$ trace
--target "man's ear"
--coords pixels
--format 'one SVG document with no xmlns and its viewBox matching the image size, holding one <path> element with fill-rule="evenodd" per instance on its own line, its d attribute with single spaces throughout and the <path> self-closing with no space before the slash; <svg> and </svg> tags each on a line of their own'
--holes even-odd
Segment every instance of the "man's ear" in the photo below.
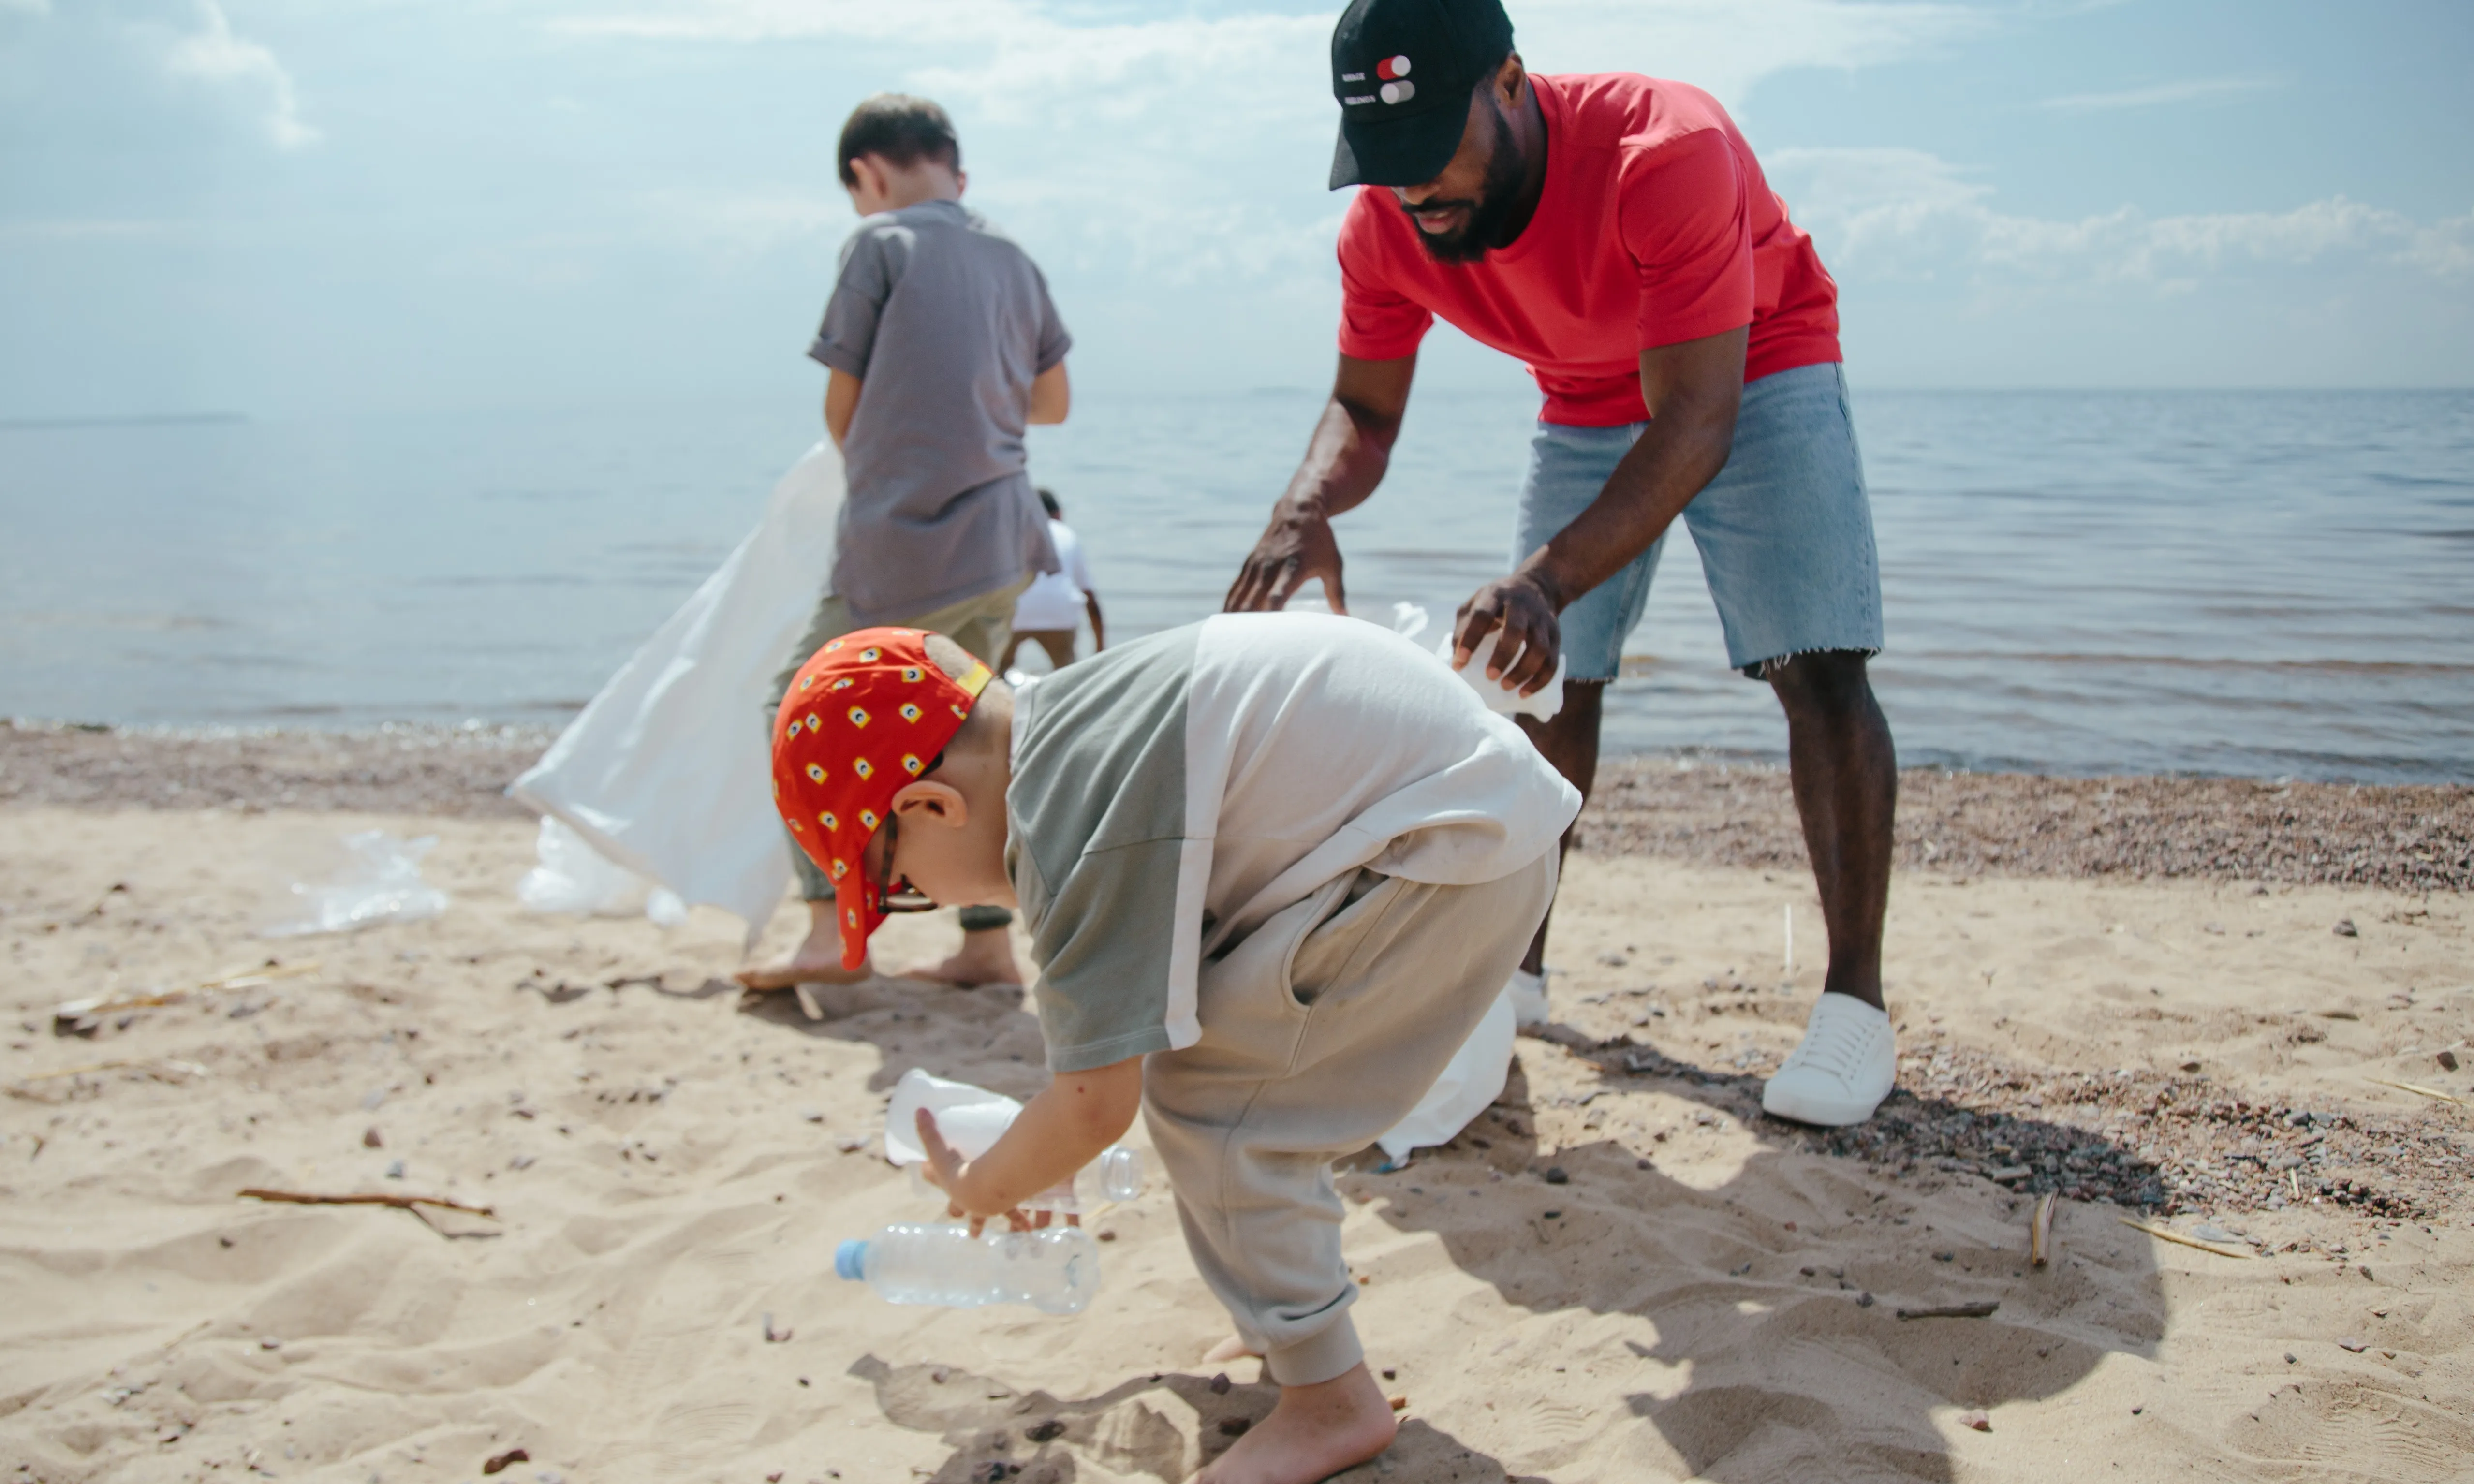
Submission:
<svg viewBox="0 0 2474 1484">
<path fill-rule="evenodd" d="M 931 825 L 958 829 L 968 822 L 969 809 L 965 796 L 950 784 L 933 780 L 921 780 L 906 786 L 896 793 L 891 801 L 891 810 L 909 826 Z"/>
<path fill-rule="evenodd" d="M 1521 103 L 1526 85 L 1525 66 L 1517 52 L 1508 55 L 1498 70 L 1495 88 L 1499 100 L 1507 109 L 1516 108 Z"/>
</svg>

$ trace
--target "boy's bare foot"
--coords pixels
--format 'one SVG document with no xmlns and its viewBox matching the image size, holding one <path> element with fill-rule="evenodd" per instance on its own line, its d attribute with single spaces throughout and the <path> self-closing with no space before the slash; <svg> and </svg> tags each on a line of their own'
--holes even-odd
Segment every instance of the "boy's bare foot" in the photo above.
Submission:
<svg viewBox="0 0 2474 1484">
<path fill-rule="evenodd" d="M 1242 1336 L 1232 1334 L 1224 1338 L 1207 1350 L 1201 1358 L 1204 1364 L 1217 1364 L 1242 1358 L 1260 1358 L 1260 1351 L 1253 1350 Z"/>
<path fill-rule="evenodd" d="M 964 987 L 990 984 L 1020 985 L 1025 981 L 1015 959 L 1009 928 L 992 928 L 964 933 L 962 946 L 956 954 L 941 962 L 905 970 L 905 977 L 938 982 Z"/>
<path fill-rule="evenodd" d="M 1312 1484 L 1379 1454 L 1393 1443 L 1397 1425 L 1389 1405 L 1363 1362 L 1336 1378 L 1310 1386 L 1283 1387 L 1275 1408 L 1196 1477 L 1193 1484 Z"/>
<path fill-rule="evenodd" d="M 788 960 L 778 963 L 742 969 L 735 977 L 743 986 L 758 990 L 776 990 L 805 984 L 842 985 L 860 983 L 876 976 L 872 963 L 865 962 L 856 971 L 841 967 L 841 948 L 833 902 L 810 903 L 811 930 Z"/>
</svg>

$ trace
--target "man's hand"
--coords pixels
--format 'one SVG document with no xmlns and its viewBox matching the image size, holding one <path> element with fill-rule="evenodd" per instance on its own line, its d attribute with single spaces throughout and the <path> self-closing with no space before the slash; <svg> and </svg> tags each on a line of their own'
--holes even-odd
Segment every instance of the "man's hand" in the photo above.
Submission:
<svg viewBox="0 0 2474 1484">
<path fill-rule="evenodd" d="M 1377 362 L 1341 356 L 1333 392 L 1310 440 L 1307 453 L 1225 598 L 1224 612 L 1278 611 L 1309 580 L 1322 580 L 1329 608 L 1335 613 L 1346 613 L 1341 552 L 1329 520 L 1362 502 L 1381 480 L 1405 410 L 1416 364 L 1415 354 Z"/>
<path fill-rule="evenodd" d="M 1331 612 L 1346 613 L 1341 550 L 1327 518 L 1317 508 L 1297 506 L 1284 499 L 1275 509 L 1270 524 L 1245 561 L 1223 604 L 1225 612 L 1278 611 L 1310 580 L 1321 579 Z"/>
<path fill-rule="evenodd" d="M 1526 571 L 1484 584 L 1457 612 L 1453 662 L 1454 669 L 1466 668 L 1490 635 L 1498 635 L 1489 652 L 1484 670 L 1489 679 L 1524 696 L 1537 693 L 1552 679 L 1560 652 L 1560 611 L 1564 603 L 1545 577 Z"/>
<path fill-rule="evenodd" d="M 948 1216 L 957 1219 L 968 1218 L 970 1234 L 975 1238 L 982 1234 L 989 1217 L 1005 1216 L 1011 1230 L 1031 1229 L 1034 1225 L 1029 1213 L 1016 1206 L 981 1207 L 982 1204 L 974 1200 L 968 1166 L 959 1154 L 942 1139 L 932 1111 L 923 1107 L 916 1113 L 915 1127 L 927 1159 L 926 1179 L 949 1197 Z M 1042 1212 L 1036 1226 L 1047 1226 L 1048 1213 Z"/>
<path fill-rule="evenodd" d="M 1740 328 L 1697 340 L 1640 352 L 1640 380 L 1650 425 L 1625 454 L 1594 501 L 1508 576 L 1481 587 L 1458 612 L 1454 666 L 1465 666 L 1489 634 L 1501 634 L 1486 664 L 1486 674 L 1527 696 L 1550 682 L 1560 652 L 1560 612 L 1648 549 L 1729 460 L 1740 397 L 1748 332 Z"/>
</svg>

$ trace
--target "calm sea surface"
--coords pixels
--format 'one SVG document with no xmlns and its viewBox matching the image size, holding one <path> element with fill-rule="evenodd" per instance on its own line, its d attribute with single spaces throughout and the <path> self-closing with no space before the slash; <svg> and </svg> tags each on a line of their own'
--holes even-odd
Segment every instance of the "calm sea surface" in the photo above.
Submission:
<svg viewBox="0 0 2474 1484">
<path fill-rule="evenodd" d="M 1889 643 L 1876 680 L 1906 762 L 2071 772 L 2183 771 L 2389 781 L 2474 779 L 2474 394 L 1872 393 L 1856 397 L 1883 564 Z M 391 719 L 559 721 L 570 714 L 753 524 L 773 479 L 815 436 L 806 419 L 737 407 L 0 428 L 0 715 L 133 723 L 352 726 Z M 1211 613 L 1300 451 L 1320 398 L 1271 392 L 1219 400 L 1080 399 L 1070 426 L 1034 434 L 1034 474 L 1056 489 L 1087 545 L 1112 625 L 1130 636 Z M 1342 523 L 1353 609 L 1379 618 L 1404 598 L 1444 613 L 1503 567 L 1533 406 L 1516 398 L 1420 394 L 1385 489 Z M 1730 672 L 1689 541 L 1678 537 L 1609 705 L 1613 750 L 1782 757 L 1784 728 L 1765 689 Z"/>
</svg>

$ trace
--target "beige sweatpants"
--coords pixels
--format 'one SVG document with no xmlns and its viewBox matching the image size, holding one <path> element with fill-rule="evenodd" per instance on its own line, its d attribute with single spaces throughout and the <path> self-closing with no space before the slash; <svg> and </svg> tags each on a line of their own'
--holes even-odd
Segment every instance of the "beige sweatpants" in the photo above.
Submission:
<svg viewBox="0 0 2474 1484">
<path fill-rule="evenodd" d="M 1336 879 L 1203 964 L 1198 996 L 1201 1039 L 1189 1049 L 1152 1054 L 1144 1070 L 1147 1125 L 1173 1185 L 1189 1248 L 1202 1276 L 1280 1385 L 1309 1385 L 1342 1375 L 1364 1357 L 1346 1308 L 1356 1296 L 1341 1253 L 1342 1205 L 1329 1164 L 1370 1144 L 1418 1105 L 1501 990 L 1543 917 L 1554 892 L 1558 863 L 1552 851 L 1508 877 L 1477 886 L 1439 887 L 1360 870 Z"/>
</svg>

